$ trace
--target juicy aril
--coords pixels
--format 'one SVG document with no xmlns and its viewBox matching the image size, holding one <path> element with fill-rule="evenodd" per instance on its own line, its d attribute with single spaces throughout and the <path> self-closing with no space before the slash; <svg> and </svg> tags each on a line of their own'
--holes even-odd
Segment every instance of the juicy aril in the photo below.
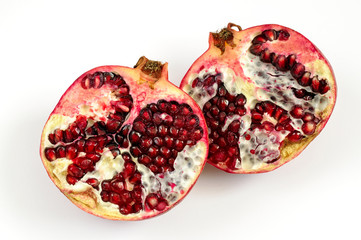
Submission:
<svg viewBox="0 0 361 240">
<path fill-rule="evenodd" d="M 62 97 L 47 121 L 42 134 L 40 152 L 43 163 L 50 177 L 59 189 L 75 204 L 82 209 L 95 215 L 109 219 L 134 220 L 148 218 L 169 210 L 188 193 L 197 179 L 204 165 L 208 152 L 208 135 L 205 121 L 197 104 L 186 94 L 167 80 L 167 64 L 163 65 L 159 62 L 150 61 L 142 56 L 134 69 L 120 66 L 104 66 L 93 69 L 85 73 L 74 82 Z"/>
<path fill-rule="evenodd" d="M 238 25 L 231 24 L 217 33 L 211 33 L 209 40 L 209 49 L 199 58 L 195 61 L 185 76 L 181 84 L 181 88 L 195 99 L 203 111 L 208 127 L 210 140 L 208 162 L 218 168 L 231 173 L 253 173 L 270 171 L 284 164 L 297 156 L 320 132 L 324 127 L 328 120 L 334 107 L 336 98 L 336 85 L 334 75 L 329 63 L 316 46 L 298 32 L 279 25 L 263 25 L 243 30 Z"/>
</svg>

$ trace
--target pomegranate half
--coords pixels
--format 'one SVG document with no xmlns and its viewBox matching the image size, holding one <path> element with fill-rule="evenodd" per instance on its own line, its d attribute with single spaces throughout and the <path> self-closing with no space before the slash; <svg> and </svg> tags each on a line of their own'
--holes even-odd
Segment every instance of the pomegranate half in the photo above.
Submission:
<svg viewBox="0 0 361 240">
<path fill-rule="evenodd" d="M 328 120 L 333 110 L 336 99 L 336 84 L 334 75 L 330 65 L 319 49 L 300 33 L 286 27 L 272 24 L 258 26 L 243 30 L 237 25 L 230 23 L 227 27 L 216 33 L 211 33 L 209 39 L 209 49 L 195 61 L 186 74 L 181 83 L 181 88 L 196 100 L 202 110 L 206 120 L 209 132 L 209 151 L 208 162 L 218 168 L 231 173 L 255 173 L 271 171 L 292 160 L 321 132 Z"/>
<path fill-rule="evenodd" d="M 204 166 L 208 152 L 208 136 L 206 124 L 200 109 L 193 99 L 177 87 L 168 81 L 167 65 L 141 57 L 134 69 L 120 66 L 104 66 L 93 69 L 80 76 L 67 90 L 51 114 L 42 132 L 40 151 L 41 158 L 48 174 L 57 187 L 76 205 L 87 212 L 104 218 L 118 220 L 138 220 L 152 217 L 167 211 L 185 197 L 192 187 Z"/>
</svg>

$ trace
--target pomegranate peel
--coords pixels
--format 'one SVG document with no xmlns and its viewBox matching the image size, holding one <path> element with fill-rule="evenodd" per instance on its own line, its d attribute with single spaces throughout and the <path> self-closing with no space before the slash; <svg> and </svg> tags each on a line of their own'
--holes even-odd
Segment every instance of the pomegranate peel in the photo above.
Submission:
<svg viewBox="0 0 361 240">
<path fill-rule="evenodd" d="M 168 211 L 187 195 L 203 169 L 208 151 L 208 135 L 205 121 L 197 104 L 184 92 L 168 81 L 167 65 L 141 57 L 134 68 L 115 66 L 106 66 L 94 68 L 80 76 L 63 95 L 50 116 L 43 130 L 40 149 L 41 159 L 50 178 L 65 196 L 81 209 L 97 216 L 115 220 L 139 220 L 149 218 Z M 182 119 L 181 126 L 176 128 L 182 135 L 173 129 L 175 119 Z M 191 119 L 188 123 L 185 119 Z"/>
<path fill-rule="evenodd" d="M 334 108 L 337 92 L 335 79 L 333 71 L 329 63 L 320 50 L 301 34 L 287 27 L 271 24 L 258 26 L 243 30 L 237 25 L 230 23 L 227 27 L 216 33 L 211 33 L 209 37 L 209 49 L 194 62 L 182 80 L 180 87 L 197 101 L 203 111 L 209 131 L 210 150 L 207 162 L 222 170 L 232 173 L 256 173 L 272 171 L 293 159 L 303 151 L 306 147 L 321 131 L 325 126 Z"/>
</svg>

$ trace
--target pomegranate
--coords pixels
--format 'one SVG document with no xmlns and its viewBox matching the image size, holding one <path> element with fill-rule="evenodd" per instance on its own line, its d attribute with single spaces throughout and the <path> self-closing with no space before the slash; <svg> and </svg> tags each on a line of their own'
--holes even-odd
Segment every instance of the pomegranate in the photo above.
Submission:
<svg viewBox="0 0 361 240">
<path fill-rule="evenodd" d="M 189 192 L 204 166 L 208 152 L 208 132 L 201 110 L 192 98 L 168 81 L 167 65 L 141 57 L 134 69 L 120 66 L 104 66 L 93 69 L 83 74 L 73 83 L 62 97 L 47 121 L 42 134 L 40 152 L 43 163 L 50 177 L 55 184 L 72 202 L 85 211 L 104 218 L 118 220 L 138 220 L 152 217 L 161 214 L 173 207 Z"/>
<path fill-rule="evenodd" d="M 208 162 L 218 168 L 231 173 L 255 173 L 271 171 L 295 158 L 320 132 L 327 122 L 334 108 L 336 97 L 336 86 L 334 74 L 329 63 L 316 46 L 298 32 L 283 26 L 270 24 L 258 26 L 243 30 L 237 25 L 230 23 L 227 27 L 216 33 L 211 33 L 209 40 L 209 49 L 193 63 L 181 82 L 181 88 L 196 100 L 202 110 L 206 120 L 209 132 L 209 151 Z"/>
</svg>

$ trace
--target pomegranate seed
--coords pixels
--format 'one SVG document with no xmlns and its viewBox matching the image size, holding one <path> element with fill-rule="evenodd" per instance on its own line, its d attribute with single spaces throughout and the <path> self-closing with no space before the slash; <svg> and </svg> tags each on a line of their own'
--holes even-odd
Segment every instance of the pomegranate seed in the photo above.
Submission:
<svg viewBox="0 0 361 240">
<path fill-rule="evenodd" d="M 306 71 L 298 81 L 298 83 L 302 86 L 309 86 L 311 83 L 311 79 L 310 77 L 311 73 Z"/>
<path fill-rule="evenodd" d="M 283 108 L 277 107 L 274 113 L 273 117 L 277 120 L 279 120 L 281 116 L 282 115 L 286 112 L 282 109 Z"/>
<path fill-rule="evenodd" d="M 318 76 L 314 76 L 311 81 L 312 81 L 311 83 L 311 87 L 312 91 L 317 92 L 319 91 L 320 81 L 319 83 Z"/>
<path fill-rule="evenodd" d="M 110 191 L 111 189 L 111 185 L 109 180 L 106 180 L 101 183 L 101 187 L 103 191 Z"/>
<path fill-rule="evenodd" d="M 76 145 L 76 147 L 78 150 L 78 152 L 83 152 L 85 148 L 86 141 L 83 139 L 81 139 L 77 141 L 75 145 Z"/>
<path fill-rule="evenodd" d="M 159 202 L 158 203 L 158 198 L 156 194 L 149 194 L 146 199 L 145 201 L 147 205 L 150 209 L 155 209 L 156 205 L 157 206 Z"/>
<path fill-rule="evenodd" d="M 154 163 L 159 167 L 164 165 L 168 162 L 167 161 L 164 157 L 160 156 L 157 156 L 155 159 Z"/>
<path fill-rule="evenodd" d="M 146 122 L 150 122 L 152 119 L 152 114 L 150 110 L 150 109 L 145 108 L 141 110 L 139 116 Z"/>
<path fill-rule="evenodd" d="M 92 162 L 96 162 L 100 160 L 101 156 L 100 154 L 96 153 L 87 153 L 86 156 L 86 158 L 90 159 Z"/>
<path fill-rule="evenodd" d="M 188 115 L 191 111 L 192 113 L 192 109 L 186 104 L 181 104 L 179 108 L 180 109 L 179 112 L 180 114 L 186 116 L 184 115 Z"/>
<path fill-rule="evenodd" d="M 141 139 L 141 134 L 135 131 L 132 131 L 129 136 L 129 139 L 133 145 L 134 144 L 140 143 Z"/>
<path fill-rule="evenodd" d="M 120 127 L 121 125 L 123 123 L 117 120 L 108 120 L 107 125 L 106 123 L 106 128 L 109 133 L 116 133 Z"/>
<path fill-rule="evenodd" d="M 217 144 L 213 143 L 211 144 L 210 144 L 209 148 L 209 152 L 212 153 L 214 153 L 219 150 L 219 146 Z"/>
<path fill-rule="evenodd" d="M 66 176 L 66 180 L 70 185 L 74 185 L 78 180 L 77 178 L 73 176 L 68 175 Z"/>
<path fill-rule="evenodd" d="M 314 121 L 310 121 L 305 123 L 302 125 L 302 130 L 304 134 L 309 135 L 313 134 L 315 131 L 316 127 L 316 123 L 312 122 Z"/>
<path fill-rule="evenodd" d="M 277 39 L 277 33 L 276 31 L 272 29 L 269 29 L 262 32 L 262 36 L 263 34 L 268 41 L 278 40 Z"/>
<path fill-rule="evenodd" d="M 62 158 L 66 157 L 66 150 L 64 146 L 58 146 L 56 149 L 56 154 L 57 158 Z"/>
<path fill-rule="evenodd" d="M 295 105 L 291 111 L 290 112 L 291 116 L 293 116 L 293 117 L 298 119 L 303 117 L 303 108 L 299 105 Z"/>
<path fill-rule="evenodd" d="M 172 148 L 174 141 L 174 139 L 172 137 L 168 136 L 167 135 L 164 139 L 165 145 L 166 147 L 171 148 Z"/>
<path fill-rule="evenodd" d="M 97 146 L 97 142 L 94 141 L 94 139 L 88 139 L 85 144 L 84 149 L 86 153 L 95 152 L 95 150 Z"/>
<path fill-rule="evenodd" d="M 174 147 L 177 151 L 181 151 L 183 150 L 185 145 L 184 142 L 178 139 L 174 142 Z"/>
<path fill-rule="evenodd" d="M 173 122 L 173 117 L 169 115 L 166 115 L 164 118 L 164 124 L 168 126 L 171 126 Z"/>
<path fill-rule="evenodd" d="M 252 121 L 257 122 L 261 122 L 263 118 L 262 114 L 254 110 L 251 111 L 252 117 Z"/>
<path fill-rule="evenodd" d="M 146 165 L 150 163 L 151 162 L 151 158 L 149 156 L 145 155 L 141 155 L 138 160 L 139 162 Z"/>
<path fill-rule="evenodd" d="M 289 69 L 293 69 L 292 68 L 296 63 L 296 55 L 292 54 L 287 57 L 287 61 Z"/>
<path fill-rule="evenodd" d="M 67 167 L 69 168 L 67 169 L 69 174 L 77 178 L 81 178 L 84 174 L 84 173 L 81 168 L 80 168 L 74 164 L 71 164 Z"/>
<path fill-rule="evenodd" d="M 163 146 L 163 142 L 164 143 L 162 138 L 158 137 L 155 137 L 153 140 L 154 144 L 156 144 L 158 146 Z M 170 131 L 171 135 L 173 135 L 172 132 L 173 131 Z M 177 132 L 178 134 L 178 129 Z M 172 127 L 171 128 L 172 130 Z"/>
<path fill-rule="evenodd" d="M 166 126 L 162 125 L 161 124 L 158 128 L 158 133 L 159 135 L 164 137 L 165 136 L 168 134 L 168 128 Z"/>
<path fill-rule="evenodd" d="M 228 132 L 227 135 L 227 140 L 228 144 L 232 146 L 233 145 L 237 144 L 238 138 L 236 134 L 232 132 Z"/>
<path fill-rule="evenodd" d="M 51 148 L 46 148 L 45 150 L 45 154 L 46 158 L 50 161 L 52 161 L 56 160 L 57 156 L 56 158 L 56 154 L 55 149 Z"/>
<path fill-rule="evenodd" d="M 166 158 L 167 158 L 171 157 L 171 153 L 172 154 L 170 149 L 169 149 L 165 147 L 161 147 L 160 149 L 160 153 Z M 177 144 L 177 143 L 178 142 L 174 143 Z"/>
<path fill-rule="evenodd" d="M 55 139 L 55 134 L 52 133 L 48 135 L 48 139 L 52 144 L 56 144 Z"/>
<path fill-rule="evenodd" d="M 258 56 L 261 55 L 262 49 L 262 44 L 254 44 L 252 45 L 251 45 L 250 49 L 249 49 L 251 53 Z"/>
<path fill-rule="evenodd" d="M 238 107 L 237 107 L 234 112 L 236 114 L 240 116 L 242 116 L 246 114 L 246 109 L 242 106 Z"/>
<path fill-rule="evenodd" d="M 133 176 L 129 179 L 129 182 L 133 184 L 140 184 L 141 182 L 141 177 L 142 177 L 141 173 L 137 172 L 135 172 Z"/>
<path fill-rule="evenodd" d="M 278 30 L 278 40 L 283 41 L 285 41 L 289 39 L 290 35 L 288 32 L 289 31 L 284 30 L 280 30 L 279 32 Z"/>
<path fill-rule="evenodd" d="M 257 36 L 252 40 L 253 45 L 254 44 L 258 44 L 259 43 L 261 44 L 266 42 L 267 41 L 266 37 L 262 34 Z"/>
<path fill-rule="evenodd" d="M 270 50 L 268 50 L 267 48 L 263 50 L 260 55 L 260 59 L 262 62 L 269 63 L 271 62 L 271 54 Z"/>
<path fill-rule="evenodd" d="M 302 118 L 302 119 L 304 122 L 313 121 L 315 117 L 312 113 L 306 112 Z"/>
<path fill-rule="evenodd" d="M 117 193 L 122 193 L 122 191 L 123 191 L 125 187 L 124 188 L 124 183 L 122 181 L 116 180 L 115 179 L 111 181 L 110 186 L 111 190 Z"/>
<path fill-rule="evenodd" d="M 224 137 L 219 137 L 221 138 L 218 138 L 217 142 L 220 147 L 223 148 L 227 146 L 227 143 Z"/>
<path fill-rule="evenodd" d="M 225 151 L 223 150 L 221 150 L 219 151 L 214 154 L 213 155 L 212 161 L 213 159 L 213 161 L 218 163 L 219 162 L 223 162 L 225 161 L 227 156 L 226 155 Z"/>
<path fill-rule="evenodd" d="M 132 155 L 135 157 L 139 157 L 142 153 L 142 152 L 139 147 L 135 146 L 132 146 L 130 150 Z"/>
<path fill-rule="evenodd" d="M 162 211 L 168 206 L 167 202 L 163 201 L 161 201 L 161 203 L 160 201 L 156 207 L 156 210 L 161 211 Z"/>
<path fill-rule="evenodd" d="M 59 129 L 56 129 L 54 133 L 55 137 L 54 135 L 54 140 L 56 143 L 62 141 L 63 141 L 63 131 Z"/>
<path fill-rule="evenodd" d="M 326 80 L 322 79 L 320 80 L 319 93 L 323 94 L 327 93 L 330 89 L 329 85 L 327 84 Z"/>
<path fill-rule="evenodd" d="M 240 121 L 235 120 L 229 125 L 228 129 L 233 132 L 236 133 L 239 131 L 241 123 L 240 125 Z"/>
<path fill-rule="evenodd" d="M 294 131 L 289 134 L 288 135 L 288 139 L 293 142 L 296 142 L 302 139 L 303 137 L 301 133 L 298 131 L 296 130 Z"/>
<path fill-rule="evenodd" d="M 302 77 L 305 71 L 305 69 L 304 65 L 300 63 L 296 63 L 292 68 L 291 71 L 291 75 L 296 79 L 298 79 Z"/>
<path fill-rule="evenodd" d="M 191 136 L 193 139 L 193 140 L 197 141 L 201 139 L 203 136 L 203 129 L 199 127 L 198 129 L 197 127 L 196 131 L 195 129 Z"/>
<path fill-rule="evenodd" d="M 89 178 L 91 179 L 87 179 L 86 182 L 88 184 L 94 188 L 98 190 L 99 182 L 96 178 Z"/>
<path fill-rule="evenodd" d="M 152 145 L 153 142 L 151 138 L 146 137 L 142 137 L 142 139 L 140 143 L 140 145 L 141 149 L 145 151 L 149 149 L 148 148 Z"/>
<path fill-rule="evenodd" d="M 148 150 L 148 156 L 152 158 L 156 157 L 158 154 L 158 150 L 159 152 L 158 148 L 157 148 L 153 146 L 151 146 Z"/>
<path fill-rule="evenodd" d="M 66 158 L 72 160 L 70 159 L 75 159 L 73 158 L 77 157 L 78 153 L 78 151 L 76 147 L 72 145 L 68 145 L 66 148 Z"/>
<path fill-rule="evenodd" d="M 142 134 L 144 134 L 146 131 L 146 126 L 143 122 L 139 121 L 135 122 L 134 121 L 133 128 L 134 130 Z"/>
<path fill-rule="evenodd" d="M 287 60 L 285 56 L 283 55 L 278 55 L 276 59 L 274 60 L 275 64 L 274 65 L 278 70 L 282 71 L 286 71 L 288 69 Z"/>
<path fill-rule="evenodd" d="M 137 213 L 141 211 L 142 209 L 143 211 L 143 207 L 142 204 L 139 203 L 135 203 L 133 206 L 133 213 Z"/>
<path fill-rule="evenodd" d="M 70 129 L 66 129 L 64 132 L 64 142 L 67 143 L 72 142 L 73 140 L 73 136 Z"/>
<path fill-rule="evenodd" d="M 157 135 L 158 131 L 156 126 L 152 125 L 150 126 L 148 126 L 147 131 L 148 136 L 151 137 L 155 137 Z"/>
<path fill-rule="evenodd" d="M 121 202 L 122 204 L 122 200 L 119 194 L 114 192 L 111 192 L 109 198 L 109 200 L 111 203 L 119 205 Z"/>
<path fill-rule="evenodd" d="M 159 170 L 157 166 L 153 164 L 151 164 L 150 166 L 149 164 L 149 169 L 154 173 L 158 173 Z"/>
<path fill-rule="evenodd" d="M 129 87 L 125 84 L 121 85 L 118 89 L 118 93 L 122 96 L 122 95 L 124 96 L 129 94 Z"/>
<path fill-rule="evenodd" d="M 124 215 L 128 215 L 128 214 L 132 213 L 132 206 L 128 205 L 124 205 L 119 208 L 120 213 Z"/>
</svg>

